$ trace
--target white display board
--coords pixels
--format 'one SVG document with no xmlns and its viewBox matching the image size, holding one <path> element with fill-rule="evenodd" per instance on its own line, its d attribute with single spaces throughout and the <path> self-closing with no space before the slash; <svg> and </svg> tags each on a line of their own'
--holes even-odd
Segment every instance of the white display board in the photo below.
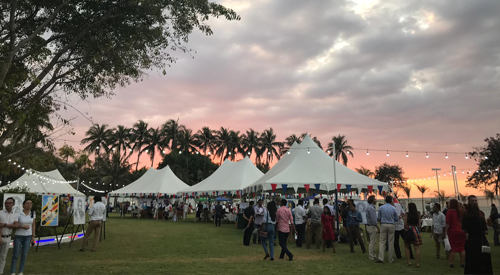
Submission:
<svg viewBox="0 0 500 275">
<path fill-rule="evenodd" d="M 78 225 L 85 224 L 86 217 L 85 212 L 86 202 L 86 198 L 84 197 L 74 197 L 73 206 L 74 211 L 73 214 L 73 224 Z"/>
<path fill-rule="evenodd" d="M 11 193 L 4 193 L 3 202 L 3 208 L 5 207 L 5 203 L 6 199 L 12 197 L 15 201 L 15 203 L 12 210 L 13 210 L 14 213 L 19 213 L 22 211 L 23 207 L 23 203 L 25 199 L 25 194 Z"/>
<path fill-rule="evenodd" d="M 354 203 L 356 206 L 356 210 L 361 213 L 363 221 L 362 224 L 366 224 L 367 222 L 366 214 L 366 210 L 368 206 L 368 205 L 367 201 L 354 201 Z"/>
</svg>

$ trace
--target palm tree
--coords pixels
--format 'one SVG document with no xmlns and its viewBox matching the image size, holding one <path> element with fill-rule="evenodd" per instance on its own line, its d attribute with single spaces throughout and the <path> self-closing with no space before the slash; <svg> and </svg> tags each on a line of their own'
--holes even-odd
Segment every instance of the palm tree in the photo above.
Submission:
<svg viewBox="0 0 500 275">
<path fill-rule="evenodd" d="M 126 158 L 119 155 L 118 152 L 108 154 L 103 158 L 98 161 L 101 162 L 102 171 L 104 175 L 100 180 L 109 184 L 109 191 L 118 189 L 120 187 L 119 182 L 123 185 L 128 182 L 128 177 L 130 174 L 131 165 L 128 163 Z"/>
<path fill-rule="evenodd" d="M 51 113 L 42 108 L 36 108 L 28 113 L 22 124 L 17 127 L 12 139 L 11 144 L 17 144 L 21 142 L 28 144 L 35 145 L 40 142 L 44 146 L 52 148 L 54 146 L 48 138 L 49 134 L 47 133 L 54 131 L 54 128 L 51 121 L 49 114 Z M 61 127 L 64 127 L 63 124 L 61 124 Z"/>
<path fill-rule="evenodd" d="M 186 162 L 186 166 L 189 171 L 189 158 L 190 152 L 195 152 L 197 151 L 196 147 L 197 143 L 197 140 L 191 129 L 184 129 L 180 135 L 178 140 L 179 148 L 181 152 L 185 153 Z"/>
<path fill-rule="evenodd" d="M 215 156 L 221 157 L 220 158 L 220 163 L 221 165 L 224 157 L 229 151 L 231 147 L 232 139 L 230 131 L 228 128 L 221 127 L 219 131 L 217 131 L 216 138 L 217 138 L 216 145 L 216 149 Z"/>
<path fill-rule="evenodd" d="M 75 158 L 75 151 L 73 147 L 66 144 L 63 147 L 59 148 L 59 154 L 61 158 L 65 159 L 66 163 L 67 165 L 68 163 L 69 157 Z"/>
<path fill-rule="evenodd" d="M 162 126 L 162 129 L 165 135 L 164 137 L 164 141 L 163 142 L 165 147 L 169 148 L 172 150 L 177 150 L 178 148 L 178 142 L 180 135 L 186 128 L 183 124 L 179 124 L 179 119 L 176 120 L 170 119 Z"/>
<path fill-rule="evenodd" d="M 240 135 L 240 131 L 232 131 L 231 129 L 230 134 L 230 146 L 228 149 L 228 155 L 225 157 L 234 161 L 236 157 L 237 154 L 239 153 L 244 156 L 244 151 L 242 147 L 242 139 Z"/>
<path fill-rule="evenodd" d="M 266 163 L 268 164 L 273 161 L 274 156 L 276 156 L 278 160 L 280 159 L 280 155 L 279 153 L 281 148 L 283 148 L 283 142 L 277 142 L 276 139 L 276 135 L 274 132 L 273 128 L 269 128 L 269 129 L 263 131 L 263 132 L 260 137 L 261 142 L 262 146 L 262 153 L 266 153 L 267 154 L 266 159 Z"/>
<path fill-rule="evenodd" d="M 436 196 L 441 204 L 442 205 L 444 205 L 446 201 L 451 197 L 447 196 L 446 195 L 446 194 L 444 190 L 440 190 L 440 192 L 436 191 L 434 192 Z"/>
<path fill-rule="evenodd" d="M 424 200 L 423 197 L 425 192 L 429 190 L 429 188 L 424 185 L 419 185 L 415 184 L 415 185 L 417 188 L 422 194 L 422 204 L 423 214 L 425 214 Z"/>
<path fill-rule="evenodd" d="M 122 125 L 118 125 L 116 129 L 114 129 L 112 137 L 112 149 L 118 148 L 118 152 L 121 156 L 121 151 L 123 150 L 125 156 L 127 154 L 127 150 L 128 148 L 131 154 L 131 150 L 130 140 L 131 136 L 131 129 L 128 128 Z"/>
<path fill-rule="evenodd" d="M 329 155 L 332 156 L 333 154 L 333 146 L 335 143 L 335 153 L 336 159 L 339 163 L 341 158 L 342 159 L 342 163 L 347 166 L 348 158 L 349 153 L 353 158 L 354 156 L 352 152 L 353 148 L 353 147 L 347 144 L 348 140 L 347 140 L 345 135 L 339 135 L 337 136 L 333 136 L 332 140 L 333 142 L 328 143 L 328 147 L 327 151 L 330 151 Z"/>
<path fill-rule="evenodd" d="M 134 124 L 132 129 L 131 132 L 132 132 L 131 139 L 134 143 L 133 150 L 138 152 L 138 155 L 136 165 L 136 171 L 138 170 L 138 166 L 143 147 L 147 144 L 146 141 L 147 141 L 148 129 L 148 123 L 147 123 L 142 120 L 140 120 Z"/>
<path fill-rule="evenodd" d="M 294 134 L 288 136 L 283 144 L 283 148 L 280 153 L 281 153 L 281 155 L 285 154 L 291 147 L 295 142 L 296 142 L 300 144 L 301 140 L 302 142 L 303 136 L 302 138 Z"/>
<path fill-rule="evenodd" d="M 254 151 L 256 154 L 256 158 L 260 163 L 261 154 L 257 154 L 260 152 L 261 141 L 260 143 L 259 133 L 252 129 L 248 129 L 245 134 L 242 134 L 241 139 L 242 155 L 245 156 L 250 156 Z"/>
<path fill-rule="evenodd" d="M 370 170 L 371 169 L 366 168 L 363 166 L 359 167 L 361 168 L 355 168 L 356 172 L 358 172 L 358 173 L 366 176 L 371 178 L 376 174 Z"/>
<path fill-rule="evenodd" d="M 493 204 L 495 199 L 495 193 L 492 191 L 488 190 L 484 190 L 485 198 L 486 196 L 486 201 L 491 200 L 492 205 Z"/>
<path fill-rule="evenodd" d="M 83 150 L 91 153 L 95 153 L 98 157 L 102 148 L 106 153 L 112 134 L 112 130 L 105 124 L 101 125 L 97 124 L 93 124 L 90 128 L 85 134 L 86 138 L 82 139 L 81 144 L 85 144 L 90 143 Z"/>
<path fill-rule="evenodd" d="M 151 160 L 151 167 L 153 167 L 156 150 L 163 151 L 162 143 L 163 137 L 163 133 L 161 129 L 157 128 L 150 128 L 147 133 L 146 140 L 146 146 L 142 151 L 149 155 Z"/>
<path fill-rule="evenodd" d="M 199 150 L 203 152 L 205 156 L 207 155 L 207 151 L 215 151 L 216 135 L 216 131 L 212 130 L 208 127 L 203 127 L 202 129 L 198 131 L 195 135 L 196 143 L 198 146 Z"/>
<path fill-rule="evenodd" d="M 411 191 L 411 185 L 406 184 L 401 187 L 406 195 L 407 195 L 408 201 L 409 202 Z"/>
</svg>

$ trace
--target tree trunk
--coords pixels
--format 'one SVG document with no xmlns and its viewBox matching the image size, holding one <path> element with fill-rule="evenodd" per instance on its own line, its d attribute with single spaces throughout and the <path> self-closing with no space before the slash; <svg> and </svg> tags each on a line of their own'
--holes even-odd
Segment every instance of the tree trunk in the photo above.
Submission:
<svg viewBox="0 0 500 275">
<path fill-rule="evenodd" d="M 423 213 L 425 216 L 425 209 L 424 205 L 423 192 L 422 195 L 422 203 Z"/>
<path fill-rule="evenodd" d="M 141 153 L 141 151 L 139 151 L 137 159 L 136 167 L 136 171 L 138 171 L 138 166 Z"/>
</svg>

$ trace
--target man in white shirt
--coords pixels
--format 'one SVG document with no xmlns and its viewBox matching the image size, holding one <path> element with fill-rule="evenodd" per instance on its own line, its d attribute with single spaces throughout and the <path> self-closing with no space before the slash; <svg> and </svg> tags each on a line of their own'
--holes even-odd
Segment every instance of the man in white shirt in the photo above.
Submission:
<svg viewBox="0 0 500 275">
<path fill-rule="evenodd" d="M 306 224 L 305 220 L 307 213 L 306 215 L 306 210 L 303 208 L 304 200 L 300 199 L 297 206 L 294 210 L 295 222 L 295 226 L 297 230 L 297 234 L 296 245 L 298 247 L 302 247 L 302 245 L 305 240 L 305 230 Z"/>
<path fill-rule="evenodd" d="M 0 230 L 1 234 L 0 243 L 0 274 L 3 274 L 4 266 L 5 268 L 6 258 L 11 240 L 12 229 L 17 228 L 18 224 L 18 214 L 14 213 L 12 209 L 15 203 L 15 201 L 11 196 L 5 200 L 5 205 L 4 209 L 0 213 Z"/>
<path fill-rule="evenodd" d="M 433 207 L 432 222 L 433 222 L 432 229 L 432 233 L 431 233 L 434 239 L 436 246 L 436 259 L 440 259 L 440 249 L 441 243 L 444 247 L 443 235 L 444 237 L 444 232 L 446 225 L 446 218 L 444 214 L 440 211 L 441 207 L 439 203 L 435 203 Z"/>
<path fill-rule="evenodd" d="M 88 240 L 93 231 L 95 231 L 94 236 L 94 241 L 92 249 L 94 253 L 96 250 L 97 244 L 99 240 L 101 227 L 104 216 L 106 212 L 106 208 L 102 201 L 101 196 L 95 196 L 94 199 L 95 202 L 92 208 L 88 212 L 90 219 L 89 225 L 85 234 L 83 241 L 82 248 L 79 250 L 84 252 L 88 244 Z"/>
</svg>

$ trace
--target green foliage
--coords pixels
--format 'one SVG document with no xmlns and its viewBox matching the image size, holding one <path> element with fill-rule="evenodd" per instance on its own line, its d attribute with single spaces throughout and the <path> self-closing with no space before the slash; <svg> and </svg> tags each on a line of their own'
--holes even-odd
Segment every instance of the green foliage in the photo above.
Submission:
<svg viewBox="0 0 500 275">
<path fill-rule="evenodd" d="M 403 186 L 403 182 L 407 180 L 403 177 L 404 172 L 402 167 L 398 165 L 391 165 L 387 163 L 385 163 L 381 165 L 376 167 L 375 172 L 375 179 L 384 182 L 393 184 L 393 186 L 399 188 Z"/>
<path fill-rule="evenodd" d="M 468 176 L 466 187 L 478 188 L 482 187 L 485 189 L 489 186 L 494 186 L 494 192 L 498 197 L 500 190 L 500 133 L 495 136 L 484 139 L 486 145 L 478 148 L 474 148 L 474 150 L 468 154 L 476 161 L 478 166 L 477 171 Z"/>
<path fill-rule="evenodd" d="M 204 156 L 200 154 L 190 154 L 186 153 L 180 154 L 179 154 L 178 150 L 166 155 L 163 160 L 158 166 L 158 170 L 168 165 L 175 174 L 180 179 L 190 186 L 195 184 L 211 175 L 219 166 L 211 161 L 211 160 L 208 156 Z M 185 166 L 187 159 L 189 162 L 189 166 Z"/>
<path fill-rule="evenodd" d="M 0 22 L 0 99 L 0 129 L 6 129 L 0 133 L 0 144 L 12 138 L 17 128 L 24 124 L 32 111 L 41 108 L 48 112 L 56 111 L 68 105 L 56 92 L 61 90 L 69 94 L 74 94 L 83 99 L 90 97 L 111 96 L 116 86 L 125 86 L 134 81 L 141 81 L 147 70 L 156 69 L 163 70 L 177 59 L 171 55 L 172 51 L 190 52 L 185 45 L 189 39 L 189 35 L 196 29 L 207 35 L 212 35 L 213 31 L 207 23 L 209 19 L 222 17 L 229 21 L 241 19 L 234 11 L 219 4 L 206 1 L 179 0 L 175 1 L 156 0 L 146 1 L 68 1 L 52 0 L 40 1 L 29 0 L 25 1 L 3 1 L 1 7 L 4 17 Z"/>
<path fill-rule="evenodd" d="M 261 172 L 265 174 L 266 173 L 270 170 L 270 167 L 268 163 L 257 163 L 256 166 Z"/>
<path fill-rule="evenodd" d="M 343 165 L 347 165 L 348 159 L 348 155 L 349 155 L 354 158 L 353 151 L 352 153 L 353 147 L 349 145 L 348 146 L 348 141 L 345 135 L 337 135 L 339 136 L 334 136 L 332 137 L 332 141 L 328 145 L 327 151 L 330 151 L 329 155 L 333 157 L 333 145 L 335 145 L 335 153 L 336 159 L 339 163 L 342 160 Z"/>
</svg>

